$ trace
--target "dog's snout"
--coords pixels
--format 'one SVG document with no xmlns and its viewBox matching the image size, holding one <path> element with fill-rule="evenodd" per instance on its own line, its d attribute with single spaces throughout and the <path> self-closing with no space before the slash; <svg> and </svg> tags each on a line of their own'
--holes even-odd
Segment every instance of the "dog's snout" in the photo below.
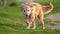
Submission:
<svg viewBox="0 0 60 34">
<path fill-rule="evenodd" d="M 28 16 L 27 14 L 26 16 Z"/>
</svg>

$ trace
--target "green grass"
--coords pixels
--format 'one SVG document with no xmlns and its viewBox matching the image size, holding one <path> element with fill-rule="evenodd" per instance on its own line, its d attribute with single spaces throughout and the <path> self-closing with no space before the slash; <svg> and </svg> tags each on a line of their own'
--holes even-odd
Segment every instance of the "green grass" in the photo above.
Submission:
<svg viewBox="0 0 60 34">
<path fill-rule="evenodd" d="M 0 24 L 0 34 L 60 34 L 60 31 L 56 30 L 47 29 L 43 30 L 39 27 L 38 27 L 34 30 L 30 29 L 28 30 L 24 27 L 26 26 L 21 25 L 17 25 L 5 24 Z"/>
<path fill-rule="evenodd" d="M 38 25 L 40 24 L 37 24 L 37 28 L 35 30 L 31 29 L 27 30 L 26 27 L 26 25 L 24 17 L 22 13 L 22 12 L 19 7 L 20 7 L 22 3 L 20 2 L 17 3 L 16 2 L 17 6 L 11 6 L 13 7 L 9 6 L 12 2 L 9 1 L 7 5 L 8 6 L 3 7 L 5 6 L 0 6 L 0 34 L 60 34 L 60 31 L 56 30 L 52 30 L 47 28 L 45 30 L 41 30 L 43 29 Z M 51 14 L 60 13 L 60 3 L 59 5 L 60 1 L 60 0 L 54 0 L 56 1 L 52 0 L 50 1 L 53 3 L 54 7 L 53 11 L 50 13 L 48 15 Z M 43 1 L 45 0 L 39 0 L 34 2 L 37 2 L 43 5 L 49 5 L 50 0 L 49 2 L 49 0 Z M 46 16 L 47 16 L 47 15 L 46 15 Z"/>
</svg>

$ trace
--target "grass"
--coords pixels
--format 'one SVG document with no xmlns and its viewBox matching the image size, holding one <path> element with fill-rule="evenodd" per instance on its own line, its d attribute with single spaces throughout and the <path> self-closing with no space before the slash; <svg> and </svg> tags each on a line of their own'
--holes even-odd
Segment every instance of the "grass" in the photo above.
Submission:
<svg viewBox="0 0 60 34">
<path fill-rule="evenodd" d="M 18 25 L 14 25 L 8 24 L 9 25 L 5 24 L 0 24 L 0 34 L 56 34 L 60 34 L 60 31 L 56 30 L 47 29 L 43 30 L 40 28 L 39 27 L 34 30 L 30 29 L 29 30 L 25 29 L 25 26 Z M 4 33 L 2 33 L 2 32 L 3 32 Z"/>
<path fill-rule="evenodd" d="M 13 2 L 8 2 L 7 6 L 3 7 L 5 6 L 0 6 L 0 34 L 60 34 L 60 31 L 56 30 L 52 30 L 47 28 L 45 30 L 41 30 L 43 29 L 38 25 L 40 24 L 37 24 L 37 28 L 35 30 L 31 29 L 27 30 L 26 27 L 26 25 L 24 17 L 19 7 L 20 7 L 22 3 L 20 2 L 15 4 L 19 4 L 16 6 L 12 6 L 11 8 L 10 4 Z M 54 6 L 54 10 L 50 13 L 47 15 L 51 14 L 60 13 L 60 7 L 59 9 L 60 6 L 59 2 L 60 4 L 60 0 L 54 0 L 56 1 L 52 0 L 51 0 Z M 37 0 L 39 1 L 35 1 L 43 5 L 48 5 L 50 1 L 50 0 L 45 1 L 41 0 Z M 45 16 L 47 16 L 46 14 Z"/>
</svg>

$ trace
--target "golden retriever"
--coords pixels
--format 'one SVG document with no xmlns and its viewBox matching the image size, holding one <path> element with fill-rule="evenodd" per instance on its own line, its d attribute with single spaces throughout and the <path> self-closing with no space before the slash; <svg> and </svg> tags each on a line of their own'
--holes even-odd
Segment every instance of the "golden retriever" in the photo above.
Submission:
<svg viewBox="0 0 60 34">
<path fill-rule="evenodd" d="M 35 21 L 36 17 L 40 20 L 38 21 L 41 21 L 42 25 L 42 29 L 44 29 L 45 28 L 44 23 L 44 14 L 47 14 L 53 10 L 53 4 L 51 2 L 49 6 L 45 6 L 38 4 L 40 3 L 31 2 L 27 2 L 23 4 L 22 3 L 21 9 L 25 17 L 27 25 L 27 29 L 31 29 L 30 28 L 33 24 L 33 29 L 37 28 L 36 27 Z"/>
</svg>

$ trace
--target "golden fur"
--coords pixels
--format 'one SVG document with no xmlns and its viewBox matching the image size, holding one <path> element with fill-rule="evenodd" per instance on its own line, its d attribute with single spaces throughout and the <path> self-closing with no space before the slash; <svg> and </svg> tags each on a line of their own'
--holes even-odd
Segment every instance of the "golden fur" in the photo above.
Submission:
<svg viewBox="0 0 60 34">
<path fill-rule="evenodd" d="M 35 20 L 36 16 L 39 20 L 40 22 L 41 20 L 42 25 L 42 29 L 44 29 L 44 14 L 47 14 L 52 11 L 53 7 L 52 3 L 50 3 L 50 6 L 43 6 L 38 3 L 32 2 L 28 2 L 24 3 L 21 7 L 21 11 L 22 10 L 24 15 L 25 15 L 27 25 L 27 29 L 31 29 L 30 28 L 33 23 L 33 29 L 37 28 L 36 27 Z"/>
</svg>

